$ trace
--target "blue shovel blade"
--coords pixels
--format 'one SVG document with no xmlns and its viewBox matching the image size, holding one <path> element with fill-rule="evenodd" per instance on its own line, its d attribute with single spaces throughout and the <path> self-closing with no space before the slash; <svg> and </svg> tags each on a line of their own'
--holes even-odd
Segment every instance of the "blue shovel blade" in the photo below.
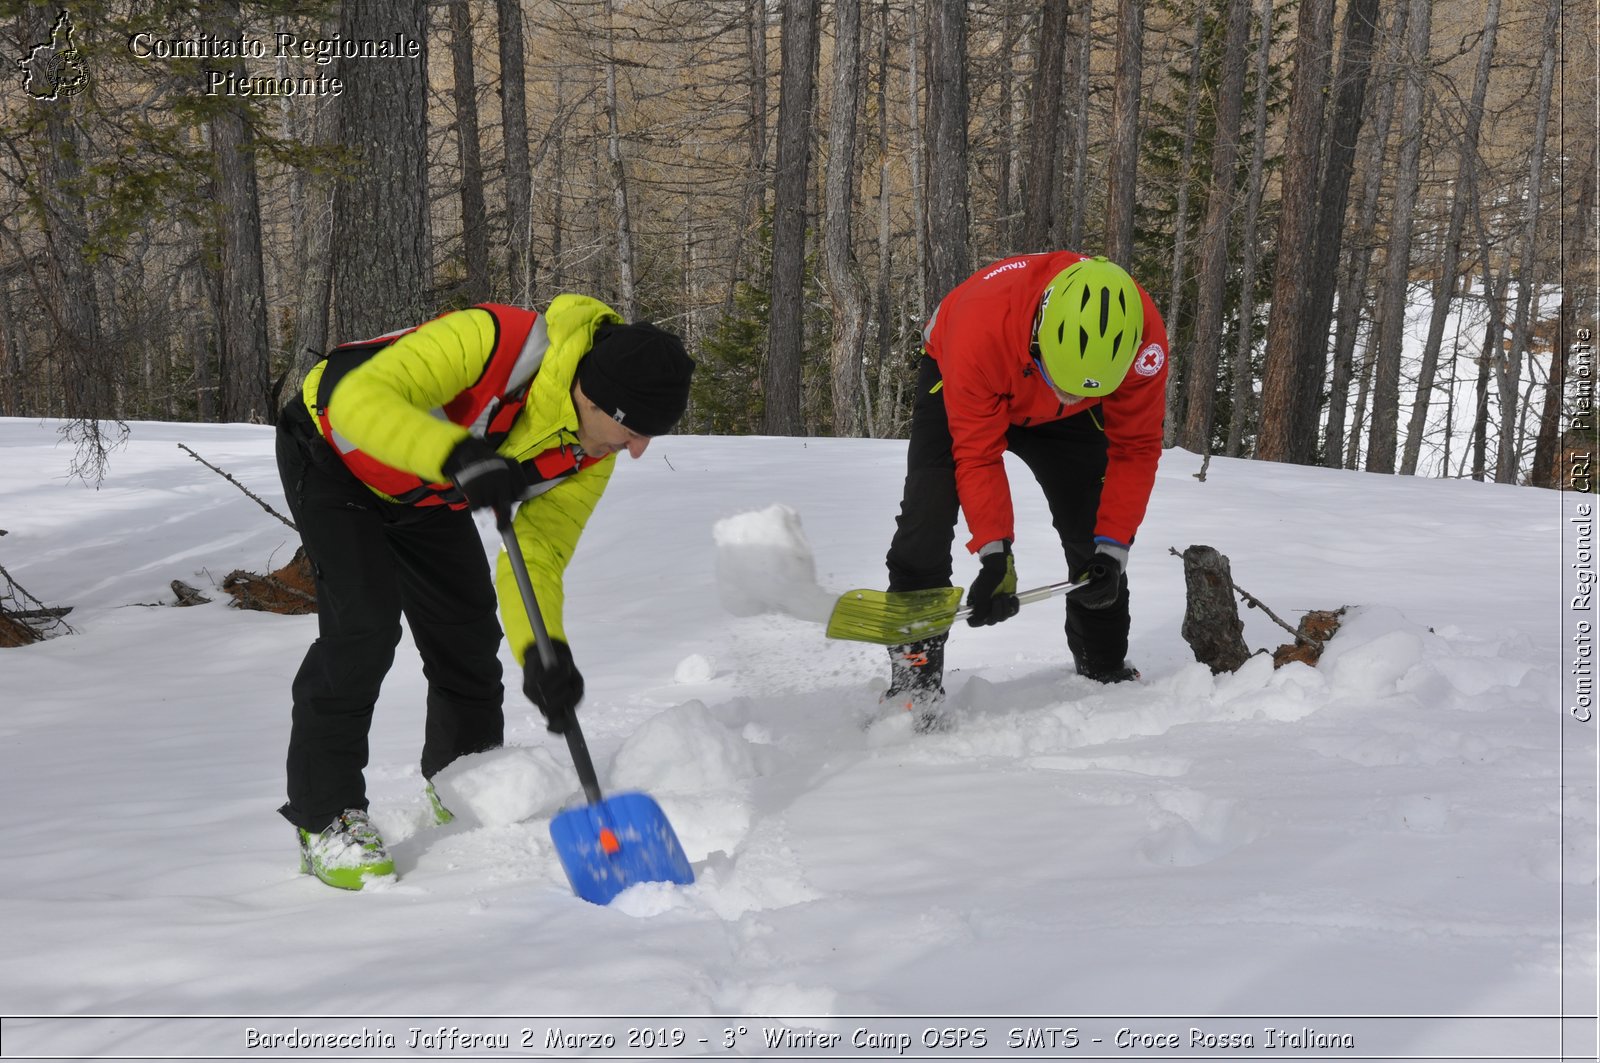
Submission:
<svg viewBox="0 0 1600 1063">
<path fill-rule="evenodd" d="M 552 819 L 549 833 L 574 891 L 580 898 L 602 906 L 609 903 L 620 891 L 641 882 L 693 883 L 693 871 L 674 831 L 657 801 L 642 793 L 626 793 L 610 796 L 601 802 L 563 811 Z M 615 852 L 607 852 L 606 833 L 615 839 Z"/>
</svg>

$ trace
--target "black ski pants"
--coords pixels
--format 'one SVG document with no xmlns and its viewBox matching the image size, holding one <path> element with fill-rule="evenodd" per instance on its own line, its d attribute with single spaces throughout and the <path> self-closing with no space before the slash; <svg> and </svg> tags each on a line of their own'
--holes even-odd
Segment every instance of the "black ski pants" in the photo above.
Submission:
<svg viewBox="0 0 1600 1063">
<path fill-rule="evenodd" d="M 276 457 L 284 490 L 314 572 L 318 604 L 318 636 L 306 654 L 292 685 L 293 711 L 287 763 L 288 802 L 279 811 L 299 828 L 319 832 L 345 810 L 368 808 L 363 774 L 368 758 L 368 735 L 380 686 L 393 661 L 404 615 L 422 660 L 427 687 L 422 774 L 428 778 L 460 755 L 501 746 L 504 728 L 495 591 L 485 550 L 469 511 L 400 505 L 380 498 L 356 478 L 318 434 L 302 401 L 294 398 L 285 409 L 277 426 Z"/>
<path fill-rule="evenodd" d="M 908 451 L 908 464 L 897 528 L 886 558 L 891 592 L 952 586 L 952 547 L 959 506 L 951 438 L 937 363 L 925 354 L 920 360 Z M 1095 552 L 1094 531 L 1107 461 L 1107 443 L 1097 407 L 1063 419 L 1030 426 L 1012 426 L 1007 433 L 1007 448 L 1026 464 L 1043 490 L 1067 562 L 1069 578 L 1077 579 Z M 1127 652 L 1130 620 L 1127 578 L 1114 605 L 1094 611 L 1068 599 L 1065 624 L 1068 647 L 1078 667 L 1090 672 L 1121 667 Z"/>
</svg>

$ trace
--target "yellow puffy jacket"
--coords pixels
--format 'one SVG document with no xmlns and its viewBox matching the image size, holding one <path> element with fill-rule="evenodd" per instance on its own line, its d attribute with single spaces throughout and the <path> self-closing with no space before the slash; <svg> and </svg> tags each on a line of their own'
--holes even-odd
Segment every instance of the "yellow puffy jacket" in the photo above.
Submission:
<svg viewBox="0 0 1600 1063">
<path fill-rule="evenodd" d="M 337 432 L 376 460 L 436 483 L 444 480 L 442 465 L 456 445 L 469 434 L 466 428 L 430 413 L 473 385 L 482 375 L 495 346 L 494 320 L 486 310 L 472 309 L 448 313 L 408 333 L 349 372 L 334 387 L 328 403 L 328 418 Z M 552 448 L 577 446 L 578 414 L 570 394 L 578 362 L 592 347 L 595 330 L 604 323 L 622 323 L 622 317 L 600 300 L 565 293 L 555 298 L 543 315 L 550 345 L 531 383 L 526 403 L 497 452 L 523 462 Z M 583 530 L 614 469 L 615 455 L 608 455 L 518 506 L 513 525 L 534 585 L 542 617 L 552 637 L 565 639 L 563 575 Z M 495 576 L 503 629 L 519 664 L 535 639 L 507 557 L 499 556 Z M 313 368 L 301 386 L 306 405 L 317 421 L 316 396 L 326 360 Z"/>
</svg>

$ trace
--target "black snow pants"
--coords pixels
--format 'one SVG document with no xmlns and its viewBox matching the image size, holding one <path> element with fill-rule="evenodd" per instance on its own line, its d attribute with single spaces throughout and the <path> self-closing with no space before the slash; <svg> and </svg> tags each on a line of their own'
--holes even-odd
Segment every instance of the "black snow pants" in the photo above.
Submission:
<svg viewBox="0 0 1600 1063">
<path fill-rule="evenodd" d="M 952 586 L 952 545 L 959 506 L 950 433 L 937 362 L 925 355 L 920 360 L 908 451 L 908 464 L 897 528 L 886 558 L 891 592 Z M 1093 536 L 1107 461 L 1107 443 L 1097 407 L 1061 420 L 1030 426 L 1012 426 L 1007 433 L 1007 448 L 1026 464 L 1043 490 L 1067 563 L 1069 578 L 1077 579 L 1094 553 Z M 1114 605 L 1096 611 L 1067 600 L 1065 625 L 1068 647 L 1077 665 L 1084 671 L 1107 671 L 1122 666 L 1127 651 L 1130 620 L 1127 578 Z"/>
<path fill-rule="evenodd" d="M 459 756 L 501 746 L 504 732 L 498 620 L 493 582 L 482 541 L 469 511 L 403 505 L 383 500 L 359 481 L 318 434 L 302 400 L 294 397 L 285 408 L 277 425 L 276 458 L 287 500 L 315 574 L 319 635 L 307 652 L 292 685 L 293 711 L 287 763 L 287 802 L 279 811 L 296 826 L 318 833 L 345 810 L 368 808 L 363 772 L 368 760 L 368 735 L 380 686 L 392 663 L 404 616 L 420 655 L 427 687 L 422 774 L 428 778 Z"/>
</svg>

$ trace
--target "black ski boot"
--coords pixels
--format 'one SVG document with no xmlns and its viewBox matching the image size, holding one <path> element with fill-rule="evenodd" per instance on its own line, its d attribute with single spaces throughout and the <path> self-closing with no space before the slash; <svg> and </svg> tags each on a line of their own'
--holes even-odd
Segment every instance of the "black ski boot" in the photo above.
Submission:
<svg viewBox="0 0 1600 1063">
<path fill-rule="evenodd" d="M 1102 667 L 1082 662 L 1076 663 L 1076 674 L 1102 684 L 1114 684 L 1140 680 L 1142 674 L 1131 665 L 1123 661 L 1109 667 Z"/>
<path fill-rule="evenodd" d="M 913 729 L 921 733 L 943 729 L 942 708 L 945 692 L 942 686 L 945 636 L 941 635 L 909 644 L 889 647 L 891 671 L 890 684 L 880 698 L 880 704 L 891 711 L 905 711 L 913 714 Z"/>
</svg>

